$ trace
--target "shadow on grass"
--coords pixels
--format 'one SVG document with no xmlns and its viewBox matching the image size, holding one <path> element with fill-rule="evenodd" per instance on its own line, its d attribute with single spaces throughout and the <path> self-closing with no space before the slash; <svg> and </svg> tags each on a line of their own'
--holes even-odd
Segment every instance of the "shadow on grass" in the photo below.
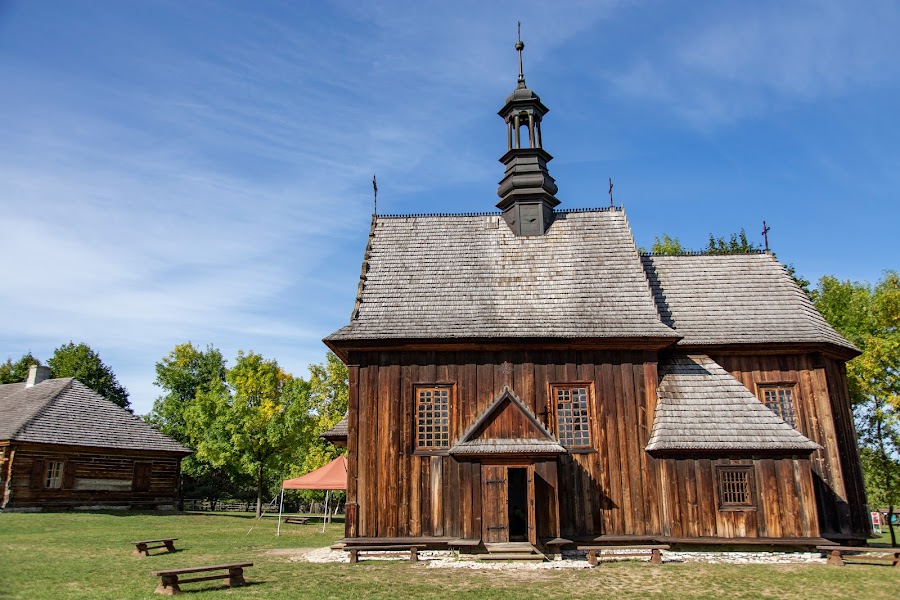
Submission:
<svg viewBox="0 0 900 600">
<path fill-rule="evenodd" d="M 185 584 L 179 584 L 180 590 L 180 594 L 201 594 L 233 589 L 232 587 L 225 584 L 196 588 L 186 589 L 182 586 Z M 244 584 L 235 588 L 236 589 L 259 586 L 268 583 L 267 581 L 253 580 L 255 581 L 248 581 Z"/>
</svg>

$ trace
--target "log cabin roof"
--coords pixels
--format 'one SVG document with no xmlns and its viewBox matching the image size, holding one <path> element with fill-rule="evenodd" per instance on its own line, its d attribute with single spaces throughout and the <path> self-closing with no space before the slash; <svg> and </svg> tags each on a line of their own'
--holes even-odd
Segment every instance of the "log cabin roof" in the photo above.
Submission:
<svg viewBox="0 0 900 600">
<path fill-rule="evenodd" d="M 348 435 L 348 413 L 345 413 L 341 419 L 331 428 L 320 434 L 320 437 L 330 441 L 335 440 L 343 440 L 345 441 Z"/>
<path fill-rule="evenodd" d="M 498 214 L 383 216 L 374 217 L 356 304 L 350 324 L 330 335 L 325 341 L 395 339 L 474 338 L 662 338 L 677 339 L 678 334 L 661 322 L 624 212 L 620 208 L 555 213 L 554 221 L 544 235 L 516 237 Z"/>
<path fill-rule="evenodd" d="M 657 391 L 658 401 L 647 451 L 728 450 L 796 451 L 811 452 L 821 447 L 787 424 L 722 367 L 706 355 L 678 353 L 662 359 L 659 364 L 660 379 Z"/>
<path fill-rule="evenodd" d="M 733 255 L 642 256 L 642 260 L 662 321 L 682 336 L 677 345 L 703 346 L 733 344 L 810 343 L 829 343 L 854 352 L 859 350 L 834 330 L 814 307 L 808 297 L 796 284 L 775 257 L 768 253 Z"/>
<path fill-rule="evenodd" d="M 0 385 L 0 440 L 24 442 L 169 452 L 189 454 L 190 450 L 156 430 L 140 418 L 111 402 L 73 378 L 47 379 L 29 388 L 23 383 Z"/>
</svg>

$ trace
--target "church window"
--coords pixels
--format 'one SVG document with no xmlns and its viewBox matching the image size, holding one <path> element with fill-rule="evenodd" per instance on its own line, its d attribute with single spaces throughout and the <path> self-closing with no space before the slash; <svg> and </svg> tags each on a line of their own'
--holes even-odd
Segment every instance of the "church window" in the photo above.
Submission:
<svg viewBox="0 0 900 600">
<path fill-rule="evenodd" d="M 790 385 L 775 385 L 771 386 L 759 386 L 763 396 L 763 403 L 785 421 L 790 427 L 796 427 L 796 421 L 794 408 L 792 399 L 794 386 Z"/>
<path fill-rule="evenodd" d="M 47 464 L 46 471 L 45 488 L 52 489 L 59 489 L 62 484 L 63 462 L 55 461 L 49 461 Z"/>
<path fill-rule="evenodd" d="M 564 447 L 575 448 L 591 447 L 590 428 L 590 419 L 589 388 L 584 385 L 553 386 L 558 438 Z"/>
<path fill-rule="evenodd" d="M 755 506 L 753 495 L 751 466 L 738 466 L 734 467 L 717 467 L 719 495 L 719 505 L 721 509 L 734 509 L 749 508 Z"/>
<path fill-rule="evenodd" d="M 450 412 L 450 394 L 451 388 L 447 386 L 438 386 L 436 387 L 416 387 L 417 405 L 416 409 L 417 429 L 417 450 L 436 450 L 449 448 Z"/>
</svg>

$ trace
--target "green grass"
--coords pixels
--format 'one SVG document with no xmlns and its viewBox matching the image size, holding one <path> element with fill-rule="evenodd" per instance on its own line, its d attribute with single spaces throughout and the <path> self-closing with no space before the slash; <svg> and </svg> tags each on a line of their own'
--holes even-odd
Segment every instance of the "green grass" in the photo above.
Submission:
<svg viewBox="0 0 900 600">
<path fill-rule="evenodd" d="M 250 586 L 230 590 L 216 581 L 187 584 L 183 590 L 200 598 L 543 598 L 769 598 L 783 600 L 807 598 L 896 598 L 900 582 L 900 571 L 889 567 L 854 565 L 841 568 L 818 565 L 729 565 L 671 564 L 658 567 L 636 562 L 609 564 L 593 570 L 487 571 L 432 569 L 402 561 L 362 563 L 358 565 L 292 562 L 288 556 L 268 552 L 277 548 L 324 547 L 342 536 L 342 524 L 329 525 L 324 535 L 320 525 L 283 525 L 281 537 L 275 538 L 275 520 L 268 517 L 254 526 L 255 520 L 249 515 L 89 513 L 23 514 L 0 514 L 0 598 L 34 600 L 155 598 L 156 579 L 148 574 L 152 570 L 251 560 L 256 565 L 245 572 Z M 132 557 L 129 541 L 158 537 L 178 537 L 176 554 L 163 553 L 147 558 Z"/>
</svg>

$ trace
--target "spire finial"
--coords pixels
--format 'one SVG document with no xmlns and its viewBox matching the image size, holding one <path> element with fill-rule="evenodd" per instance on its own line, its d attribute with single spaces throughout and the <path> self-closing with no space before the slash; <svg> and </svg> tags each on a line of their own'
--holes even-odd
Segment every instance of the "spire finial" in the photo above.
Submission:
<svg viewBox="0 0 900 600">
<path fill-rule="evenodd" d="M 518 88 L 525 88 L 525 80 L 523 72 L 523 61 L 522 52 L 525 46 L 521 39 L 521 23 L 522 22 L 518 21 L 518 40 L 515 46 L 518 53 L 519 63 Z"/>
</svg>

